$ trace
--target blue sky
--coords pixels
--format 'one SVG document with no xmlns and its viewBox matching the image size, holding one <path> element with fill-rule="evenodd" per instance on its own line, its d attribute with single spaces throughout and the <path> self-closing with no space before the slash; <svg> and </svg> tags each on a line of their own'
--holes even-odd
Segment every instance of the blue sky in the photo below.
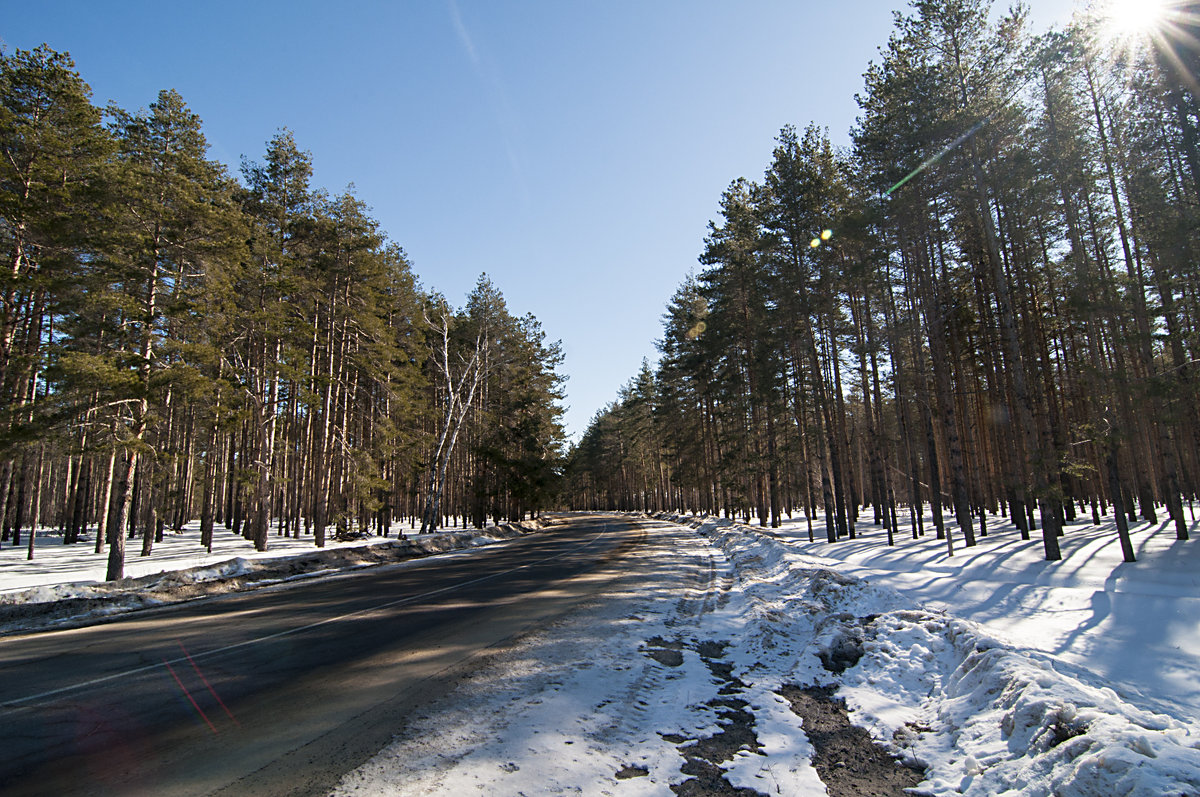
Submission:
<svg viewBox="0 0 1200 797">
<path fill-rule="evenodd" d="M 236 172 L 243 157 L 260 160 L 268 139 L 285 126 L 314 157 L 314 184 L 338 193 L 351 183 L 390 237 L 406 249 L 423 284 L 460 306 L 481 272 L 489 273 L 514 313 L 532 312 L 566 351 L 568 431 L 577 436 L 646 358 L 654 359 L 665 304 L 695 263 L 722 191 L 737 177 L 760 178 L 783 124 L 827 126 L 835 143 L 847 145 L 862 74 L 892 30 L 892 12 L 908 7 L 904 0 L 753 0 L 718 2 L 707 0 L 468 0 L 291 2 L 81 2 L 0 0 L 0 39 L 7 50 L 40 44 L 71 53 L 96 102 L 136 109 L 152 103 L 160 89 L 175 88 L 203 121 L 212 156 Z M 1073 0 L 1032 0 L 1033 27 L 1040 30 L 1068 16 Z"/>
</svg>

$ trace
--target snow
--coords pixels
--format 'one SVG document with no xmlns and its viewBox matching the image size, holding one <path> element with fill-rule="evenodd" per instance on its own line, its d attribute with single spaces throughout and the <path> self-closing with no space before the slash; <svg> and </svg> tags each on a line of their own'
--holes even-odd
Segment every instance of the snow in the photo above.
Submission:
<svg viewBox="0 0 1200 797">
<path fill-rule="evenodd" d="M 855 721 L 902 759 L 927 768 L 918 793 L 942 795 L 1200 795 L 1200 722 L 1175 693 L 1153 692 L 1177 682 L 1155 675 L 1158 654 L 1171 649 L 1182 663 L 1196 644 L 1195 626 L 1178 613 L 1150 610 L 1172 599 L 1195 600 L 1198 556 L 1189 545 L 1167 541 L 1165 527 L 1135 529 L 1142 562 L 1127 566 L 1112 558 L 1105 531 L 1071 527 L 1063 541 L 1065 560 L 1057 565 L 1040 563 L 1040 543 L 1015 541 L 996 524 L 981 545 L 949 560 L 936 540 L 880 551 L 881 538 L 810 545 L 802 524 L 767 531 L 713 520 L 676 519 L 687 524 L 657 522 L 637 568 L 604 600 L 502 654 L 367 764 L 344 779 L 336 795 L 521 794 L 663 795 L 688 780 L 688 753 L 736 723 L 721 708 L 722 693 L 746 701 L 754 738 L 719 764 L 728 783 L 766 794 L 823 794 L 801 723 L 777 693 L 783 684 L 838 685 Z M 1094 594 L 1105 593 L 1122 611 L 1093 617 Z M 1120 656 L 1120 640 L 1131 636 L 1158 644 Z M 957 613 L 943 611 L 953 598 Z"/>
<path fill-rule="evenodd" d="M 921 795 L 1200 795 L 1200 688 L 1194 682 L 1200 641 L 1200 541 L 1178 542 L 1168 524 L 1132 526 L 1138 563 L 1123 563 L 1112 525 L 1072 524 L 1061 539 L 1063 562 L 1043 562 L 1040 540 L 1024 541 L 999 518 L 990 519 L 988 536 L 950 556 L 933 536 L 913 541 L 902 524 L 896 546 L 888 548 L 882 529 L 860 522 L 858 540 L 810 543 L 803 519 L 774 530 L 738 525 L 722 519 L 643 519 L 651 533 L 602 598 L 495 653 L 452 692 L 406 724 L 392 744 L 341 782 L 338 795 L 495 794 L 667 795 L 706 768 L 733 785 L 765 794 L 825 794 L 802 723 L 778 692 L 786 685 L 836 685 L 853 721 L 904 761 L 925 768 Z M 23 549 L 0 549 L 0 599 L 33 600 L 73 594 L 61 584 L 103 577 L 103 557 L 39 539 L 38 559 L 26 565 Z M 255 565 L 239 536 L 217 533 L 223 550 L 208 558 L 187 534 L 159 545 L 149 571 L 196 567 L 187 578 L 227 578 Z"/>
<path fill-rule="evenodd" d="M 491 666 L 465 682 L 453 700 L 413 723 L 404 737 L 345 779 L 338 795 L 589 794 L 658 795 L 686 777 L 681 772 L 689 742 L 721 731 L 721 691 L 729 682 L 716 676 L 709 662 L 729 662 L 722 642 L 737 635 L 740 620 L 717 606 L 730 600 L 733 570 L 723 554 L 689 529 L 667 525 L 637 554 L 638 566 L 581 616 L 569 617 L 497 657 Z M 762 790 L 779 784 L 785 794 L 821 794 L 824 790 L 810 764 L 811 749 L 767 680 L 736 693 L 759 715 L 759 741 L 768 754 L 738 753 L 729 777 Z M 642 773 L 622 778 L 616 774 L 633 768 Z"/>
<path fill-rule="evenodd" d="M 391 537 L 351 541 L 328 541 L 324 548 L 315 548 L 311 539 L 297 539 L 271 535 L 268 552 L 255 551 L 252 544 L 239 536 L 218 530 L 210 554 L 199 545 L 199 524 L 191 524 L 156 543 L 149 558 L 127 553 L 125 579 L 105 583 L 106 553 L 95 554 L 89 542 L 63 546 L 61 536 L 47 530 L 38 533 L 34 560 L 27 560 L 25 547 L 0 548 L 0 634 L 78 626 L 94 622 L 97 618 L 236 591 L 269 587 L 384 564 L 403 567 L 407 560 L 495 543 L 541 527 L 536 520 L 519 524 L 505 524 L 478 531 L 449 531 L 401 536 L 398 525 Z"/>
<path fill-rule="evenodd" d="M 929 535 L 914 542 L 908 525 L 901 525 L 896 546 L 886 547 L 886 533 L 877 526 L 859 523 L 860 538 L 829 543 L 808 543 L 807 526 L 801 519 L 771 532 L 791 544 L 789 549 L 809 556 L 811 564 L 834 569 L 900 591 L 916 605 L 976 621 L 1005 643 L 1033 649 L 1102 677 L 1128 701 L 1162 712 L 1182 708 L 1190 717 L 1200 717 L 1200 680 L 1195 677 L 1200 657 L 1200 547 L 1195 540 L 1177 541 L 1172 524 L 1130 524 L 1137 562 L 1123 563 L 1115 528 L 1111 521 L 1094 527 L 1089 520 L 1067 525 L 1061 541 L 1063 561 L 1045 562 L 1039 531 L 1027 542 L 1000 518 L 989 518 L 990 534 L 973 548 L 965 548 L 958 537 L 953 557 L 945 555 L 945 543 Z M 1190 536 L 1200 536 L 1195 522 Z"/>
<path fill-rule="evenodd" d="M 139 578 L 160 573 L 190 570 L 198 581 L 209 577 L 228 578 L 239 574 L 236 568 L 250 561 L 287 557 L 316 551 L 311 535 L 299 538 L 281 536 L 272 532 L 268 539 L 268 551 L 256 552 L 252 542 L 221 527 L 214 528 L 212 554 L 199 545 L 199 521 L 194 521 L 178 532 L 167 531 L 161 542 L 156 542 L 149 557 L 140 557 L 141 538 L 126 541 L 125 578 Z M 94 538 L 85 534 L 79 543 L 64 546 L 60 533 L 46 529 L 38 529 L 33 560 L 27 560 L 27 537 L 23 534 L 20 546 L 0 547 L 0 594 L 37 587 L 103 581 L 106 575 L 107 549 L 100 554 L 94 553 Z M 367 541 L 340 541 L 329 537 L 324 549 L 353 548 L 381 540 L 373 537 Z M 417 538 L 408 527 L 394 523 L 391 538 L 398 538 L 402 532 L 410 539 Z M 494 541 L 483 534 L 479 543 Z M 233 559 L 241 560 L 241 565 L 231 565 Z M 206 572 L 202 568 L 216 568 Z"/>
</svg>

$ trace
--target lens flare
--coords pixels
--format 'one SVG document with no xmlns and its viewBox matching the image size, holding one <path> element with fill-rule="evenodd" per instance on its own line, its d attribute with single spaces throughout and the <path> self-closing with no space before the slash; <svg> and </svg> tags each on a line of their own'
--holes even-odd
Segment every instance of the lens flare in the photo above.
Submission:
<svg viewBox="0 0 1200 797">
<path fill-rule="evenodd" d="M 935 164 L 943 157 L 975 134 L 990 120 L 990 116 L 980 121 L 937 153 L 928 158 L 898 182 L 886 191 L 884 195 L 889 196 L 920 173 Z"/>
<path fill-rule="evenodd" d="M 1116 37 L 1133 37 L 1152 32 L 1161 26 L 1167 14 L 1167 0 L 1109 0 L 1104 12 L 1106 24 L 1110 34 Z"/>
</svg>

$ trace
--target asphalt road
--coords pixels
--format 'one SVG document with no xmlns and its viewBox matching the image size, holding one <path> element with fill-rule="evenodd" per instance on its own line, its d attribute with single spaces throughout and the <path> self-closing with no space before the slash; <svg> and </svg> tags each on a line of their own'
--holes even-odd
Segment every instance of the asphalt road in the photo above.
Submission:
<svg viewBox="0 0 1200 797">
<path fill-rule="evenodd" d="M 130 615 L 98 626 L 0 639 L 0 795 L 323 795 L 345 774 L 382 749 L 410 717 L 488 655 L 602 592 L 644 533 L 635 523 L 611 517 L 583 516 L 555 528 L 476 551 L 467 551 Z"/>
</svg>

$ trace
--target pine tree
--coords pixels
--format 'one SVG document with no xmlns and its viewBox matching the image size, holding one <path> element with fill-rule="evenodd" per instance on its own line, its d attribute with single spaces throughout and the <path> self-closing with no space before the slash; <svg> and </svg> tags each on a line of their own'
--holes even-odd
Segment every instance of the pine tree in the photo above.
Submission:
<svg viewBox="0 0 1200 797">
<path fill-rule="evenodd" d="M 44 400 L 51 333 L 64 311 L 63 303 L 77 297 L 83 266 L 79 255 L 101 236 L 107 159 L 112 143 L 101 126 L 101 113 L 89 102 L 90 90 L 75 70 L 71 56 L 42 47 L 0 55 L 0 221 L 0 236 L 6 256 L 0 300 L 0 459 L 0 522 L 5 540 L 15 527 L 17 545 L 28 503 L 45 460 L 40 444 L 30 447 L 55 420 Z"/>
</svg>

